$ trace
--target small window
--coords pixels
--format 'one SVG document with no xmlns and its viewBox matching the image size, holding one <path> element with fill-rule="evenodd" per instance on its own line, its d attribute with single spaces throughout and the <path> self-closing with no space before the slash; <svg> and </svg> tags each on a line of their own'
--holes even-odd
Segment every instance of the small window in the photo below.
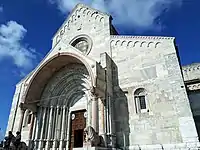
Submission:
<svg viewBox="0 0 200 150">
<path fill-rule="evenodd" d="M 32 114 L 29 113 L 28 115 L 27 124 L 31 124 L 31 122 Z"/>
<path fill-rule="evenodd" d="M 139 96 L 139 100 L 140 108 L 142 109 L 146 109 L 146 105 L 145 96 Z"/>
<path fill-rule="evenodd" d="M 136 108 L 136 112 L 139 113 L 143 113 L 148 111 L 147 106 L 146 91 L 144 88 L 141 88 L 137 89 L 134 93 L 134 97 Z"/>
<path fill-rule="evenodd" d="M 31 125 L 31 121 L 33 116 L 31 111 L 27 109 L 25 113 L 23 123 L 23 127 L 27 127 L 30 123 Z"/>
</svg>

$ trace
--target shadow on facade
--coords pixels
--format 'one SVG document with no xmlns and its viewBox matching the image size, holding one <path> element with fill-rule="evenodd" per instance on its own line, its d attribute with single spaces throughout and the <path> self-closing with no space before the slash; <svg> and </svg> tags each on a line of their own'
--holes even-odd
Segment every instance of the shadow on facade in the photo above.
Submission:
<svg viewBox="0 0 200 150">
<path fill-rule="evenodd" d="M 122 90 L 119 85 L 118 73 L 118 69 L 117 65 L 113 62 L 112 61 L 112 66 L 113 84 L 113 96 L 114 104 L 113 108 L 114 114 L 115 128 L 117 138 L 116 140 L 116 144 L 117 148 L 124 148 L 128 146 L 130 146 L 129 139 L 130 130 L 129 121 L 129 109 L 127 95 L 126 97 L 127 91 Z"/>
<path fill-rule="evenodd" d="M 200 92 L 199 90 L 193 91 L 189 91 L 188 89 L 188 95 L 190 106 L 193 116 L 193 117 L 195 124 L 198 136 L 199 138 L 200 136 L 200 116 L 199 111 L 200 113 L 200 109 L 199 105 L 200 107 L 199 100 L 200 96 Z"/>
</svg>

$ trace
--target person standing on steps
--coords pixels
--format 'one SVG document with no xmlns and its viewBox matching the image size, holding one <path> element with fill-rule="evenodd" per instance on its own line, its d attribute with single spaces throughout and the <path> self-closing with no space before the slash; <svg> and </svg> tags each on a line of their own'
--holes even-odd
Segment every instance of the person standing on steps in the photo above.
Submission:
<svg viewBox="0 0 200 150">
<path fill-rule="evenodd" d="M 13 142 L 15 138 L 15 137 L 12 132 L 13 131 L 9 131 L 8 134 L 8 142 L 10 147 L 11 142 Z"/>
<path fill-rule="evenodd" d="M 21 141 L 21 134 L 18 130 L 16 133 L 15 141 L 14 144 L 16 148 L 17 149 Z"/>
</svg>

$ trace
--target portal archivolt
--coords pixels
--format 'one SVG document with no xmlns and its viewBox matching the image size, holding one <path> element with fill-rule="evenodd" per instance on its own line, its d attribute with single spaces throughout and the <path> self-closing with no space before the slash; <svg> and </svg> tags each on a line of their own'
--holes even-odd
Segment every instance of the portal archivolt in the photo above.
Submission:
<svg viewBox="0 0 200 150">
<path fill-rule="evenodd" d="M 43 105 L 60 105 L 60 106 L 64 105 L 69 106 L 73 100 L 75 100 L 77 97 L 84 96 L 91 87 L 91 83 L 89 75 L 84 65 L 78 64 L 71 64 L 66 66 L 59 71 L 50 79 L 45 88 L 42 94 L 40 104 Z"/>
</svg>

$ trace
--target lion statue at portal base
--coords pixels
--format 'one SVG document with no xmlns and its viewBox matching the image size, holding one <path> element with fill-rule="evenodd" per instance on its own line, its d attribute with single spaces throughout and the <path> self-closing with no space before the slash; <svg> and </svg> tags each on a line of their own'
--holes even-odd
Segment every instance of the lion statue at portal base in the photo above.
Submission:
<svg viewBox="0 0 200 150">
<path fill-rule="evenodd" d="M 98 135 L 95 131 L 93 127 L 89 126 L 84 129 L 85 137 L 85 141 L 84 145 L 86 146 L 95 147 L 103 147 L 105 146 L 104 142 L 103 137 Z"/>
</svg>

